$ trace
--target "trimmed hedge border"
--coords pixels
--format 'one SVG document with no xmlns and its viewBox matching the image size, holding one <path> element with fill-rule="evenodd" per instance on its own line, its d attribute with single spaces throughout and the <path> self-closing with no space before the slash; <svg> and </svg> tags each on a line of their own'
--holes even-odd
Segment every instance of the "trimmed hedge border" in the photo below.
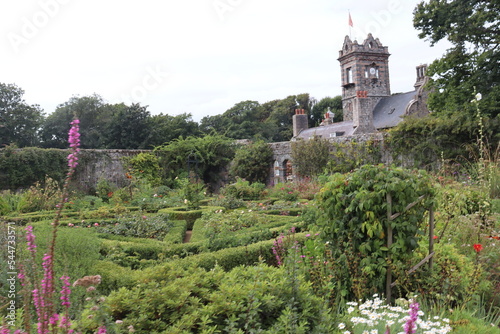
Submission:
<svg viewBox="0 0 500 334">
<path fill-rule="evenodd" d="M 186 234 L 187 228 L 187 224 L 186 220 L 175 220 L 177 221 L 173 221 L 174 225 L 169 231 L 165 237 L 164 237 L 163 241 L 168 244 L 179 244 L 183 243 Z"/>
<path fill-rule="evenodd" d="M 212 270 L 217 264 L 227 272 L 238 266 L 247 265 L 254 265 L 260 262 L 264 262 L 272 265 L 276 265 L 276 258 L 272 251 L 275 239 L 258 242 L 250 245 L 224 249 L 215 252 L 203 253 L 186 257 L 186 258 L 169 261 L 168 266 L 182 267 L 186 269 L 192 266 L 202 268 L 206 270 Z M 165 271 L 164 265 L 159 265 L 135 272 L 139 282 L 154 280 L 161 281 L 162 279 L 161 273 Z M 297 233 L 294 237 L 297 242 L 303 243 L 307 238 L 305 233 Z"/>
<path fill-rule="evenodd" d="M 203 206 L 199 209 L 195 210 L 189 210 L 185 207 L 178 207 L 166 208 L 158 210 L 158 213 L 165 213 L 169 215 L 170 219 L 175 220 L 185 220 L 187 223 L 187 229 L 189 230 L 193 229 L 193 226 L 196 220 L 201 217 L 203 212 L 210 211 L 224 210 L 224 207 L 212 206 Z"/>
</svg>

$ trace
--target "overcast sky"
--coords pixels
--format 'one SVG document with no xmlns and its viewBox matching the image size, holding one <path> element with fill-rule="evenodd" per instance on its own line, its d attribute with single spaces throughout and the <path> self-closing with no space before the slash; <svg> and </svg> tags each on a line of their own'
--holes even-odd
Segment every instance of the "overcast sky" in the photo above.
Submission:
<svg viewBox="0 0 500 334">
<path fill-rule="evenodd" d="M 152 114 L 170 114 L 191 113 L 196 122 L 205 116 L 220 114 L 240 101 L 253 100 L 262 103 L 296 94 L 308 93 L 319 101 L 322 97 L 341 95 L 340 68 L 337 58 L 345 36 L 350 34 L 361 43 L 369 31 L 386 46 L 391 54 L 389 61 L 392 93 L 413 90 L 416 65 L 429 63 L 443 54 L 447 45 L 430 47 L 429 43 L 419 39 L 412 25 L 412 12 L 418 0 L 141 0 L 0 0 L 1 53 L 0 83 L 14 83 L 24 90 L 26 103 L 40 105 L 48 115 L 73 96 L 84 96 L 96 93 L 109 103 L 136 102 L 146 105 Z M 350 30 L 348 23 L 349 11 L 354 25 Z"/>
</svg>

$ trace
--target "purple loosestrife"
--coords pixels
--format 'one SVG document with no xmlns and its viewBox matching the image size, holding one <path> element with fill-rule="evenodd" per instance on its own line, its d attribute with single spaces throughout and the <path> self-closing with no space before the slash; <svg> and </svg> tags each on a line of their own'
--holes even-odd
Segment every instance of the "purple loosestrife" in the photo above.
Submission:
<svg viewBox="0 0 500 334">
<path fill-rule="evenodd" d="M 34 258 L 36 251 L 35 236 L 33 233 L 33 227 L 31 226 L 27 226 L 25 229 L 26 233 L 26 237 L 28 249 Z"/>
<path fill-rule="evenodd" d="M 61 304 L 65 309 L 65 313 L 61 316 L 59 327 L 63 328 L 64 329 L 69 330 L 71 326 L 71 324 L 69 316 L 69 308 L 71 304 L 70 300 L 70 296 L 71 292 L 69 279 L 71 279 L 67 276 L 63 276 L 60 278 L 63 282 L 63 286 L 61 292 L 60 290 L 61 298 L 60 296 Z"/>
<path fill-rule="evenodd" d="M 416 302 L 412 302 L 410 306 L 409 317 L 404 326 L 405 334 L 412 334 L 416 333 L 416 322 L 418 319 L 419 304 Z"/>
<path fill-rule="evenodd" d="M 100 327 L 99 328 L 97 332 L 97 334 L 106 334 L 107 332 L 106 327 L 102 326 Z"/>
<path fill-rule="evenodd" d="M 79 121 L 80 120 L 76 119 L 70 123 L 72 126 L 69 132 L 69 137 L 68 141 L 70 145 L 70 148 L 71 152 L 68 156 L 68 165 L 70 168 L 70 174 L 75 169 L 78 164 L 78 156 L 80 143 L 79 122 Z"/>
</svg>

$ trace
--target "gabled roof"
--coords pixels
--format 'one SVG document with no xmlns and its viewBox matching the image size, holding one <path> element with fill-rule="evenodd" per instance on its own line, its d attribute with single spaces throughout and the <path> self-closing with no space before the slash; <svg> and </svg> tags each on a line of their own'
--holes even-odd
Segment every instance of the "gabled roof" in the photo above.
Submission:
<svg viewBox="0 0 500 334">
<path fill-rule="evenodd" d="M 373 111 L 373 124 L 376 129 L 381 129 L 390 128 L 395 126 L 402 121 L 402 117 L 406 114 L 407 108 L 411 102 L 415 97 L 416 91 L 409 91 L 411 92 L 397 94 L 382 98 L 377 104 Z"/>
</svg>

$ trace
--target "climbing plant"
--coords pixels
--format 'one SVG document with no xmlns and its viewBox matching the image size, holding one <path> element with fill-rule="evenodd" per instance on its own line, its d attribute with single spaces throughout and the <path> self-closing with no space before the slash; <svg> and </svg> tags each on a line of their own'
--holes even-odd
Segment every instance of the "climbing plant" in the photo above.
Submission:
<svg viewBox="0 0 500 334">
<path fill-rule="evenodd" d="M 417 248 L 424 224 L 425 211 L 433 204 L 434 192 L 428 174 L 423 171 L 413 171 L 392 167 L 366 165 L 350 173 L 332 175 L 327 183 L 317 195 L 318 213 L 317 220 L 324 242 L 328 243 L 333 256 L 336 260 L 336 278 L 340 292 L 343 296 L 361 298 L 383 291 L 386 271 L 389 265 L 399 267 L 412 256 L 412 250 Z M 386 234 L 390 223 L 387 217 L 388 204 L 387 193 L 392 196 L 392 213 L 402 212 L 403 214 L 390 222 L 393 232 L 393 245 L 387 248 Z M 409 210 L 405 210 L 409 204 L 416 201 L 420 201 Z M 390 254 L 391 264 L 386 261 Z"/>
</svg>

